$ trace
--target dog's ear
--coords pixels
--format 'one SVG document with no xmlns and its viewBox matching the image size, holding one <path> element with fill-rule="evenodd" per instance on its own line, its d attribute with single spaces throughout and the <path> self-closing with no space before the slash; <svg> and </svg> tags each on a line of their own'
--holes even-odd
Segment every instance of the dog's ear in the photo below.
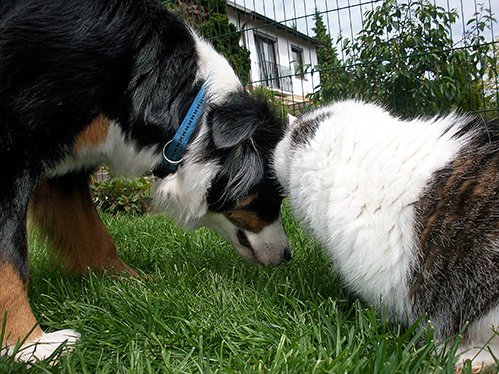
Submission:
<svg viewBox="0 0 499 374">
<path fill-rule="evenodd" d="M 210 118 L 211 130 L 212 138 L 216 148 L 223 149 L 234 147 L 246 139 L 250 138 L 255 131 L 258 125 L 258 118 L 254 113 L 237 106 L 227 106 L 216 111 Z"/>
<path fill-rule="evenodd" d="M 242 91 L 231 95 L 226 102 L 219 106 L 212 108 L 208 116 L 208 121 L 211 131 L 213 142 L 216 147 L 224 149 L 233 147 L 250 138 L 256 130 L 261 120 L 260 108 L 258 106 L 258 102 L 246 92 Z"/>
<path fill-rule="evenodd" d="M 212 133 L 215 146 L 218 148 L 224 149 L 233 147 L 239 144 L 243 141 L 251 137 L 255 131 L 257 126 L 257 120 L 248 119 L 247 123 L 241 119 L 235 118 L 225 118 L 218 122 L 217 126 L 215 126 Z"/>
</svg>

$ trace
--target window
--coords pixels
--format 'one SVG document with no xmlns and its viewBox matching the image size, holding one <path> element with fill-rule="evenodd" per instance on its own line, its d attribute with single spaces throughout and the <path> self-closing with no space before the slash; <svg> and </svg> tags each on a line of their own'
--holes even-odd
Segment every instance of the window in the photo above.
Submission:
<svg viewBox="0 0 499 374">
<path fill-rule="evenodd" d="M 294 70 L 294 73 L 297 74 L 297 78 L 305 79 L 304 73 L 303 50 L 297 47 L 292 46 L 291 49 L 291 57 Z"/>
<path fill-rule="evenodd" d="M 265 35 L 255 34 L 255 38 L 257 49 L 259 62 L 260 74 L 261 79 L 264 84 L 270 87 L 275 87 L 279 88 L 279 82 L 278 78 L 279 76 L 278 67 L 276 63 L 275 46 L 275 40 Z"/>
<path fill-rule="evenodd" d="M 280 89 L 292 92 L 292 81 L 291 77 L 295 74 L 290 67 L 279 65 L 276 56 L 277 39 L 268 35 L 255 33 L 255 40 L 258 58 L 258 64 L 260 72 L 260 77 L 262 85 L 264 85 L 273 89 Z"/>
</svg>

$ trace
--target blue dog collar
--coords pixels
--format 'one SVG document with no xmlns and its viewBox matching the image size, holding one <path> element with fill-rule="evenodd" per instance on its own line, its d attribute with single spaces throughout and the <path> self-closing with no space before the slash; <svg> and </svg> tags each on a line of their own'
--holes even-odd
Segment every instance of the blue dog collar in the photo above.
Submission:
<svg viewBox="0 0 499 374">
<path fill-rule="evenodd" d="M 203 114 L 206 100 L 206 93 L 209 76 L 208 76 L 197 95 L 182 123 L 174 136 L 163 148 L 163 161 L 162 165 L 167 168 L 170 173 L 174 173 L 177 169 L 178 164 L 182 161 L 182 154 L 195 129 L 196 129 L 198 123 Z"/>
</svg>

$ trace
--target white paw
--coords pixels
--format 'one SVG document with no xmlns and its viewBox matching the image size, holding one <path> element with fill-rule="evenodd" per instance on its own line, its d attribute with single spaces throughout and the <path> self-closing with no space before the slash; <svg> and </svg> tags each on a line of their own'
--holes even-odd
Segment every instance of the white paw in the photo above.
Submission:
<svg viewBox="0 0 499 374">
<path fill-rule="evenodd" d="M 496 363 L 494 358 L 487 347 L 483 348 L 475 348 L 469 349 L 459 355 L 459 360 L 456 366 L 457 369 L 462 370 L 466 360 L 470 360 L 472 368 L 488 368 Z"/>
<path fill-rule="evenodd" d="M 36 360 L 43 360 L 49 357 L 58 348 L 65 343 L 64 351 L 70 351 L 81 335 L 76 331 L 67 329 L 69 330 L 62 330 L 51 333 L 44 333 L 40 339 L 32 342 L 27 342 L 20 348 L 16 354 L 16 359 L 27 362 L 32 362 Z M 13 348 L 9 347 L 9 354 L 12 353 Z"/>
</svg>

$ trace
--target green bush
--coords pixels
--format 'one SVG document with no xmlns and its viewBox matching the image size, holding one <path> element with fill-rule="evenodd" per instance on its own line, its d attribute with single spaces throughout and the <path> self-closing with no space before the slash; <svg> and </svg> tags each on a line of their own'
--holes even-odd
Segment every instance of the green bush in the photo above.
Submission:
<svg viewBox="0 0 499 374">
<path fill-rule="evenodd" d="M 127 179 L 119 177 L 112 177 L 111 179 L 99 182 L 95 181 L 91 187 L 94 202 L 99 209 L 105 213 L 114 214 L 118 212 L 123 212 L 131 214 L 143 214 L 150 210 L 149 202 L 151 197 L 149 195 L 151 184 L 148 177 L 143 177 L 132 179 Z"/>
<path fill-rule="evenodd" d="M 477 3 L 475 16 L 465 22 L 466 28 L 463 32 L 463 39 L 456 44 L 453 32 L 460 13 L 455 9 L 448 10 L 429 0 L 416 0 L 405 2 L 386 0 L 364 14 L 361 31 L 352 40 L 340 35 L 336 41 L 341 48 L 343 60 L 339 61 L 337 49 L 332 47 L 332 41 L 320 13 L 316 11 L 314 32 L 321 45 L 318 49 L 318 65 L 313 68 L 320 73 L 320 84 L 317 90 L 311 97 L 315 105 L 343 98 L 357 97 L 380 103 L 401 116 L 410 118 L 421 115 L 430 115 L 455 109 L 488 112 L 494 119 L 497 100 L 494 96 L 496 90 L 483 90 L 486 85 L 497 81 L 497 58 L 491 45 L 484 36 L 495 21 L 493 13 L 482 5 Z"/>
</svg>

